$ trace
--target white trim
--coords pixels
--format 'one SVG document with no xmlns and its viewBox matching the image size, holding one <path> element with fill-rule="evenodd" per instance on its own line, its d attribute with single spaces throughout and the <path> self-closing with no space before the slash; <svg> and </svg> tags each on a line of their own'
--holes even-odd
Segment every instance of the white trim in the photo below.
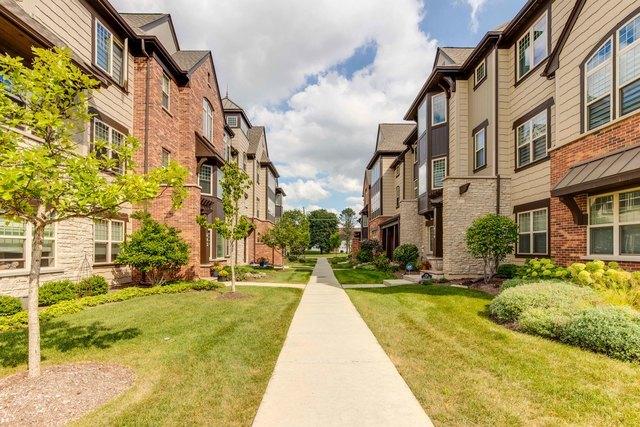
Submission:
<svg viewBox="0 0 640 427">
<path fill-rule="evenodd" d="M 549 252 L 549 209 L 545 207 L 543 208 L 535 209 L 527 211 L 517 212 L 516 217 L 517 223 L 519 227 L 518 232 L 519 237 L 516 246 L 516 255 L 546 256 Z M 534 230 L 534 213 L 543 211 L 546 212 L 545 218 L 546 218 L 544 230 Z M 545 242 L 545 252 L 534 252 L 534 235 L 544 233 L 546 237 Z M 530 252 L 522 252 L 520 246 L 520 236 L 527 235 L 529 236 L 529 244 Z M 521 221 L 520 217 L 526 214 L 529 214 L 529 231 L 525 232 L 521 232 L 520 227 Z"/>
<path fill-rule="evenodd" d="M 474 71 L 474 86 L 476 86 L 481 82 L 483 82 L 485 78 L 486 79 L 487 75 L 487 71 L 486 58 L 485 58 L 477 65 Z M 484 73 L 485 74 L 481 77 L 483 78 L 478 79 L 478 71 L 482 66 Z"/>
<path fill-rule="evenodd" d="M 213 196 L 214 195 L 213 191 L 214 191 L 213 187 L 214 183 L 214 173 L 213 166 L 206 164 L 202 164 L 199 171 L 198 172 L 198 184 L 200 185 L 201 189 L 203 188 L 201 184 L 201 173 L 203 168 L 207 168 L 210 172 L 210 181 L 209 179 L 210 185 L 210 191 L 206 193 L 203 189 L 201 194 Z"/>
<path fill-rule="evenodd" d="M 122 139 L 123 143 L 126 136 L 121 132 L 117 130 L 111 126 L 100 120 L 94 117 L 93 130 L 93 144 L 97 140 L 96 135 L 96 124 L 99 123 L 108 129 L 109 134 L 106 147 L 108 159 L 114 159 L 113 155 L 114 153 L 118 154 L 118 150 L 113 150 L 113 139 L 114 133 L 119 135 Z M 112 169 L 112 171 L 118 173 L 122 175 L 126 172 L 126 165 L 122 161 L 120 158 L 120 169 Z"/>
<path fill-rule="evenodd" d="M 162 79 L 162 94 L 161 103 L 163 108 L 164 108 L 168 111 L 170 110 L 171 102 L 171 80 L 167 74 L 163 72 Z M 165 107 L 164 102 L 164 95 L 166 95 L 167 99 L 167 104 Z M 166 83 L 166 92 L 165 89 L 165 81 Z"/>
<path fill-rule="evenodd" d="M 123 45 L 114 35 L 105 24 L 96 17 L 95 19 L 94 36 L 94 40 L 93 40 L 95 49 L 94 56 L 94 62 L 96 66 L 117 81 L 118 84 L 123 84 L 126 79 L 124 75 L 128 75 L 128 70 L 124 67 L 128 67 L 128 46 Z M 108 70 L 101 66 L 98 61 L 98 24 L 110 35 L 110 42 L 108 50 L 109 68 Z M 122 75 L 118 77 L 114 75 L 114 57 L 113 46 L 116 45 L 122 49 L 122 61 L 121 66 Z"/>
<path fill-rule="evenodd" d="M 112 247 L 113 243 L 122 245 L 126 239 L 126 222 L 122 220 L 110 219 L 95 219 L 92 224 L 93 228 L 93 245 L 94 249 L 93 258 L 93 264 L 97 266 L 113 264 L 115 261 L 112 251 Z M 97 222 L 107 222 L 107 240 L 100 240 L 96 239 L 96 231 L 95 227 Z M 95 247 L 97 243 L 102 244 L 106 244 L 106 261 L 97 262 L 95 257 L 96 257 Z M 113 240 L 112 227 L 114 223 L 118 223 L 122 224 L 122 240 Z"/>
<path fill-rule="evenodd" d="M 486 128 L 482 128 L 476 132 L 473 136 L 474 144 L 474 170 L 487 166 L 486 145 Z M 477 164 L 477 156 L 480 151 L 484 151 L 484 164 L 480 165 Z M 477 137 L 482 133 L 483 135 L 483 141 L 482 148 L 478 150 L 478 142 Z"/>
<path fill-rule="evenodd" d="M 443 92 L 436 94 L 431 97 L 431 127 L 447 123 L 448 119 L 448 112 L 446 94 Z M 444 119 L 441 121 L 436 123 L 434 113 L 435 115 L 434 101 L 440 98 L 444 98 L 443 102 L 444 108 Z"/>
<path fill-rule="evenodd" d="M 622 89 L 640 80 L 640 74 L 633 79 L 623 85 L 620 84 L 620 70 L 621 72 L 620 61 L 623 54 L 637 47 L 640 43 L 640 36 L 633 43 L 622 49 L 620 47 L 620 32 L 622 28 L 628 25 L 640 16 L 640 14 L 637 14 L 619 27 L 616 31 L 615 36 L 614 47 L 616 50 L 616 75 L 612 77 L 615 78 L 615 85 L 617 92 L 616 91 L 618 101 L 615 106 L 611 107 L 613 111 L 614 107 L 618 117 L 623 117 L 622 110 Z M 625 115 L 631 114 L 633 111 L 626 114 Z"/>
<path fill-rule="evenodd" d="M 431 188 L 434 189 L 442 189 L 444 185 L 444 181 L 447 175 L 447 158 L 445 157 L 438 157 L 440 158 L 436 158 L 432 159 L 431 164 Z M 444 163 L 444 175 L 442 181 L 443 181 L 443 185 L 438 187 L 435 186 L 435 163 L 441 161 L 445 162 Z"/>
<path fill-rule="evenodd" d="M 548 154 L 548 147 L 549 143 L 548 138 L 548 125 L 549 127 L 548 118 L 548 109 L 546 109 L 520 125 L 516 129 L 516 167 L 520 168 L 545 158 Z M 544 137 L 545 141 L 544 148 L 545 146 L 545 155 L 534 160 L 534 142 L 543 137 L 541 136 L 534 139 L 533 136 L 533 121 L 541 116 L 544 117 L 545 127 Z M 520 148 L 528 145 L 529 152 L 529 161 L 526 163 L 520 163 Z M 519 130 L 525 126 L 529 126 L 529 138 L 518 142 Z"/>
<path fill-rule="evenodd" d="M 587 244 L 586 251 L 587 257 L 593 257 L 599 259 L 603 259 L 607 257 L 632 261 L 640 261 L 640 254 L 636 255 L 620 254 L 620 227 L 627 225 L 640 225 L 640 221 L 636 222 L 620 222 L 620 216 L 619 203 L 621 194 L 640 191 L 640 188 L 631 188 L 624 190 L 599 194 L 591 196 L 587 198 L 587 234 L 586 238 Z M 591 235 L 590 231 L 594 228 L 612 228 L 613 238 L 613 254 L 591 254 Z M 591 200 L 598 198 L 606 197 L 612 195 L 613 218 L 611 223 L 591 225 Z"/>
<path fill-rule="evenodd" d="M 515 43 L 516 81 L 516 83 L 531 73 L 534 68 L 545 60 L 549 55 L 549 36 L 550 38 L 547 11 L 544 11 L 543 13 Z M 546 26 L 545 33 L 545 45 L 546 55 L 536 63 L 534 57 L 534 34 L 533 30 L 535 26 L 539 24 L 543 20 Z M 529 57 L 529 69 L 525 74 L 520 75 L 519 53 L 520 47 L 519 49 L 520 42 L 528 35 L 529 37 L 529 46 L 526 53 Z"/>
</svg>

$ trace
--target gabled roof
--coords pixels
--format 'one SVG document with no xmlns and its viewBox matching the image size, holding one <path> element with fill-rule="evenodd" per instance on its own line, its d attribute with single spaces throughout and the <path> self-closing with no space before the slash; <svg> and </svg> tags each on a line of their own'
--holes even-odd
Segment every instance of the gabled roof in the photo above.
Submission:
<svg viewBox="0 0 640 427">
<path fill-rule="evenodd" d="M 249 129 L 247 136 L 249 141 L 249 146 L 247 152 L 247 154 L 251 155 L 255 155 L 261 139 L 264 135 L 266 141 L 265 130 L 265 126 L 256 126 Z"/>
<path fill-rule="evenodd" d="M 234 113 L 240 113 L 250 128 L 252 127 L 251 123 L 243 108 L 238 105 L 227 96 L 222 99 L 223 108 L 225 112 Z"/>
<path fill-rule="evenodd" d="M 168 14 L 164 13 L 121 13 L 121 14 L 128 24 L 136 30 L 136 32 L 141 31 L 143 32 L 143 27 L 153 23 L 169 16 Z"/>
<path fill-rule="evenodd" d="M 189 74 L 203 61 L 210 55 L 210 51 L 198 50 L 182 50 L 174 53 L 172 57 L 179 66 Z"/>
<path fill-rule="evenodd" d="M 559 57 L 574 26 L 587 0 L 577 0 L 564 27 L 545 67 L 543 75 L 549 78 L 553 77 L 560 65 Z"/>
<path fill-rule="evenodd" d="M 456 65 L 462 65 L 468 58 L 473 52 L 475 48 L 471 47 L 443 47 L 439 49 Z"/>
<path fill-rule="evenodd" d="M 404 143 L 416 127 L 416 124 L 412 123 L 385 123 L 379 125 L 379 132 L 376 147 L 376 152 L 383 151 L 395 151 L 402 152 L 405 148 Z"/>
</svg>

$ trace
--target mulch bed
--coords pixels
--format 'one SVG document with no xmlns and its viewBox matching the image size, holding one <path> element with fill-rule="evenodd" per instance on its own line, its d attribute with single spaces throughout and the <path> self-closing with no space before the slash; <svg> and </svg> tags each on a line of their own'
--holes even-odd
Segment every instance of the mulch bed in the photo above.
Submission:
<svg viewBox="0 0 640 427">
<path fill-rule="evenodd" d="M 134 383 L 134 372 L 122 366 L 91 363 L 80 363 L 45 367 L 42 371 L 41 376 L 35 379 L 29 379 L 25 371 L 0 380 L 0 425 L 64 425 L 99 407 L 125 391 Z"/>
<path fill-rule="evenodd" d="M 471 289 L 478 290 L 489 294 L 495 296 L 500 292 L 502 283 L 504 282 L 504 279 L 495 277 L 491 279 L 488 283 L 484 283 L 483 279 L 463 279 L 450 282 L 448 284 L 455 284 L 465 286 Z"/>
</svg>

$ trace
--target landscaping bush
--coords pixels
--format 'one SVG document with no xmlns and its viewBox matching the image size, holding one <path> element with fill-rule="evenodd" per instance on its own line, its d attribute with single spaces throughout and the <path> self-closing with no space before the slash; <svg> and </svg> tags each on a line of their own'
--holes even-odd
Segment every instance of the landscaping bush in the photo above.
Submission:
<svg viewBox="0 0 640 427">
<path fill-rule="evenodd" d="M 516 277 L 517 277 L 520 267 L 514 264 L 501 264 L 497 269 L 497 275 L 502 278 L 507 279 L 512 279 Z"/>
<path fill-rule="evenodd" d="M 76 285 L 71 280 L 65 279 L 66 280 L 53 281 L 43 284 L 39 290 L 38 301 L 40 306 L 50 306 L 62 301 L 71 300 L 76 298 Z"/>
<path fill-rule="evenodd" d="M 349 262 L 349 256 L 336 256 L 328 259 L 331 265 L 335 265 Z"/>
<path fill-rule="evenodd" d="M 526 279 L 543 280 L 568 278 L 570 275 L 568 270 L 560 266 L 556 266 L 552 259 L 545 258 L 540 259 L 529 259 L 519 271 L 519 277 Z"/>
<path fill-rule="evenodd" d="M 380 254 L 374 259 L 373 264 L 375 268 L 381 271 L 390 271 L 391 269 L 390 262 L 388 258 L 383 254 Z"/>
<path fill-rule="evenodd" d="M 558 279 L 554 279 L 544 280 L 540 279 L 524 278 L 516 277 L 511 279 L 508 279 L 502 282 L 501 289 L 503 290 L 523 285 L 527 284 L 536 283 L 560 283 L 558 284 L 569 283 L 565 280 Z"/>
<path fill-rule="evenodd" d="M 296 254 L 290 253 L 287 256 L 288 261 L 293 262 L 298 261 L 300 258 L 300 256 Z"/>
<path fill-rule="evenodd" d="M 363 240 L 361 243 L 360 249 L 357 255 L 357 260 L 362 263 L 373 262 L 376 257 L 381 253 L 383 249 L 379 241 L 373 239 L 371 240 Z"/>
<path fill-rule="evenodd" d="M 559 333 L 561 341 L 596 352 L 603 353 L 616 358 L 628 361 L 640 361 L 640 313 L 632 309 L 620 307 L 596 307 L 582 311 L 574 316 L 561 328 Z"/>
<path fill-rule="evenodd" d="M 14 315 L 22 310 L 22 305 L 20 299 L 16 298 L 16 297 L 0 295 L 0 316 L 10 316 Z"/>
<path fill-rule="evenodd" d="M 405 269 L 408 264 L 411 264 L 415 269 L 419 256 L 419 250 L 417 246 L 412 244 L 404 244 L 399 246 L 394 250 L 393 255 L 393 259 L 399 263 L 401 269 Z"/>
<path fill-rule="evenodd" d="M 518 321 L 522 313 L 531 309 L 537 309 L 554 310 L 554 315 L 567 314 L 592 306 L 601 300 L 593 290 L 584 288 L 567 283 L 542 281 L 523 285 L 505 290 L 494 299 L 489 306 L 490 315 L 500 323 L 513 323 Z"/>
<path fill-rule="evenodd" d="M 484 278 L 485 284 L 496 274 L 496 270 L 507 255 L 513 252 L 514 246 L 518 239 L 518 227 L 514 220 L 505 216 L 494 214 L 488 214 L 475 220 L 468 228 L 465 236 L 467 249 L 473 257 L 483 260 Z"/>
<path fill-rule="evenodd" d="M 77 297 L 95 296 L 96 295 L 107 294 L 109 286 L 105 278 L 99 275 L 94 275 L 81 280 L 76 286 L 76 293 Z"/>
<path fill-rule="evenodd" d="M 640 272 L 636 272 L 632 273 L 622 270 L 617 263 L 613 262 L 606 264 L 602 261 L 592 261 L 587 263 L 574 263 L 568 269 L 572 281 L 578 285 L 591 287 L 599 292 L 611 303 L 625 305 L 630 305 L 640 309 Z"/>
</svg>

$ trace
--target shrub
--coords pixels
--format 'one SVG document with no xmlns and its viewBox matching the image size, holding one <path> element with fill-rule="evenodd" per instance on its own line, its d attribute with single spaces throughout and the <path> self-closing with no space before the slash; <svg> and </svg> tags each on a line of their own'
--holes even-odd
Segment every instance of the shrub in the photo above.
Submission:
<svg viewBox="0 0 640 427">
<path fill-rule="evenodd" d="M 468 251 L 472 256 L 483 260 L 484 266 L 484 278 L 486 283 L 495 274 L 500 262 L 504 260 L 508 254 L 512 253 L 518 238 L 518 227 L 514 220 L 505 216 L 493 214 L 488 214 L 473 221 L 466 232 L 466 243 Z"/>
<path fill-rule="evenodd" d="M 560 331 L 560 338 L 563 342 L 577 346 L 596 352 L 603 353 L 616 358 L 628 361 L 640 361 L 640 313 L 628 308 L 618 307 L 597 307 L 584 310 L 572 317 Z"/>
<path fill-rule="evenodd" d="M 174 276 L 181 266 L 187 265 L 189 253 L 189 246 L 181 237 L 178 229 L 160 223 L 152 219 L 148 213 L 136 214 L 136 218 L 142 222 L 142 226 L 130 236 L 129 240 L 123 244 L 116 262 L 138 269 L 143 275 L 143 280 L 148 280 L 153 284 L 162 283 Z"/>
<path fill-rule="evenodd" d="M 566 280 L 556 279 L 543 280 L 539 279 L 525 278 L 515 277 L 515 278 L 504 280 L 501 286 L 502 291 L 503 290 L 523 285 L 535 283 L 553 283 L 564 284 L 568 283 Z"/>
<path fill-rule="evenodd" d="M 293 262 L 297 261 L 300 257 L 299 255 L 291 253 L 290 252 L 287 256 L 288 261 Z"/>
<path fill-rule="evenodd" d="M 22 310 L 22 305 L 20 299 L 16 298 L 16 297 L 0 295 L 0 316 L 10 316 L 14 315 Z"/>
<path fill-rule="evenodd" d="M 401 268 L 406 268 L 407 264 L 412 264 L 415 269 L 419 256 L 419 251 L 418 247 L 412 244 L 404 244 L 399 246 L 394 250 L 393 255 L 393 259 L 399 263 Z"/>
<path fill-rule="evenodd" d="M 109 286 L 105 278 L 101 276 L 97 275 L 93 275 L 82 280 L 76 285 L 76 293 L 78 297 L 92 296 L 96 295 L 107 294 Z"/>
<path fill-rule="evenodd" d="M 388 258 L 383 254 L 379 254 L 381 255 L 377 255 L 372 264 L 376 267 L 375 268 L 381 271 L 389 271 L 390 269 L 390 262 Z"/>
<path fill-rule="evenodd" d="M 500 323 L 510 323 L 517 322 L 524 311 L 531 309 L 555 310 L 555 315 L 571 313 L 580 309 L 592 306 L 600 300 L 596 293 L 590 289 L 580 287 L 567 283 L 545 282 L 527 284 L 505 290 L 494 299 L 489 306 L 490 315 Z"/>
<path fill-rule="evenodd" d="M 568 269 L 572 281 L 581 286 L 587 286 L 597 290 L 609 301 L 616 304 L 631 305 L 640 308 L 640 272 L 636 272 L 632 273 L 622 270 L 617 263 L 613 262 L 606 264 L 602 261 L 592 261 L 587 263 L 574 263 Z"/>
<path fill-rule="evenodd" d="M 349 261 L 349 257 L 347 256 L 336 256 L 329 259 L 330 264 L 335 265 L 348 262 Z"/>
<path fill-rule="evenodd" d="M 518 274 L 519 269 L 520 267 L 516 265 L 512 264 L 501 264 L 497 269 L 497 275 L 505 279 L 510 279 L 515 278 Z"/>
<path fill-rule="evenodd" d="M 570 274 L 567 269 L 559 266 L 556 266 L 552 259 L 545 258 L 540 259 L 529 259 L 519 272 L 519 277 L 526 279 L 540 280 L 561 279 L 568 278 Z"/>
<path fill-rule="evenodd" d="M 360 249 L 357 255 L 357 260 L 362 263 L 373 262 L 376 257 L 382 252 L 382 247 L 378 240 L 363 240 L 361 243 Z"/>
<path fill-rule="evenodd" d="M 40 306 L 50 306 L 62 301 L 71 300 L 76 298 L 76 285 L 70 280 L 60 280 L 58 281 L 52 281 L 42 285 L 39 290 L 39 297 L 38 301 Z"/>
</svg>

